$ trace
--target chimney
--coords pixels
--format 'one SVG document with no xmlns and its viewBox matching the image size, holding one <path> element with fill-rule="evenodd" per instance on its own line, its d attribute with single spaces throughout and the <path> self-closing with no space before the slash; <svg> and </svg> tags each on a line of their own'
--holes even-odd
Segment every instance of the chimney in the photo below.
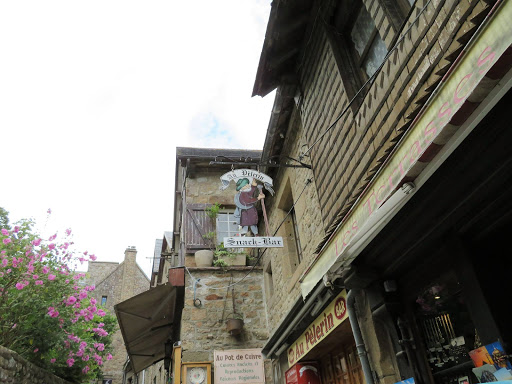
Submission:
<svg viewBox="0 0 512 384">
<path fill-rule="evenodd" d="M 130 246 L 126 248 L 125 252 L 123 277 L 122 278 L 122 284 L 121 301 L 126 300 L 135 295 L 135 288 L 136 268 L 136 257 L 137 251 L 135 246 Z"/>
<path fill-rule="evenodd" d="M 125 257 L 124 262 L 127 263 L 131 263 L 135 264 L 137 251 L 135 246 L 128 246 L 125 251 Z"/>
</svg>

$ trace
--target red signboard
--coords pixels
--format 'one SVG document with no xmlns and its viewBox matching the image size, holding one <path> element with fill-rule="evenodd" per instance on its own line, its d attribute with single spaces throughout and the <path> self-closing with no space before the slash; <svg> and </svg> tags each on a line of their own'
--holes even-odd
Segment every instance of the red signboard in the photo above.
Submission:
<svg viewBox="0 0 512 384">
<path fill-rule="evenodd" d="M 318 362 L 313 361 L 308 362 L 301 362 L 294 365 L 289 369 L 285 373 L 286 380 L 286 384 L 321 384 L 320 371 Z"/>
</svg>

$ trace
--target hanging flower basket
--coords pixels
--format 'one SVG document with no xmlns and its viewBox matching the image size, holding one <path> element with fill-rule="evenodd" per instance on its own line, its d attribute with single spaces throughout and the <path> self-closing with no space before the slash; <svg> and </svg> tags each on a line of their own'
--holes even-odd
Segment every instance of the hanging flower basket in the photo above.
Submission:
<svg viewBox="0 0 512 384">
<path fill-rule="evenodd" d="M 239 335 L 242 331 L 244 323 L 242 316 L 242 315 L 235 313 L 233 313 L 227 318 L 226 323 L 227 329 L 231 336 L 232 335 Z"/>
</svg>

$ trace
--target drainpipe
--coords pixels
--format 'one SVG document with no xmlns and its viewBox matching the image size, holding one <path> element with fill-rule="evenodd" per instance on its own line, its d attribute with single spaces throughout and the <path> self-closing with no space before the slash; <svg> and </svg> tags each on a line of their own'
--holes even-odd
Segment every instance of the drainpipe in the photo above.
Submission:
<svg viewBox="0 0 512 384">
<path fill-rule="evenodd" d="M 350 322 L 356 345 L 357 352 L 360 359 L 362 368 L 365 378 L 366 384 L 374 384 L 373 376 L 372 373 L 365 346 L 357 318 L 356 314 L 355 305 L 355 296 L 356 290 L 352 289 L 348 292 L 346 297 L 347 305 L 347 310 Z"/>
</svg>

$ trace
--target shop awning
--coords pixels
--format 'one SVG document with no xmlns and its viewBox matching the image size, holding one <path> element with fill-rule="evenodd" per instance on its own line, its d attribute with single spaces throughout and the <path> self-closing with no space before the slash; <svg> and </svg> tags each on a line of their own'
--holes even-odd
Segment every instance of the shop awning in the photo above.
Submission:
<svg viewBox="0 0 512 384">
<path fill-rule="evenodd" d="M 162 360 L 165 354 L 164 343 L 172 336 L 173 322 L 178 289 L 167 283 L 133 297 L 114 306 L 124 341 L 134 372 L 139 372 L 156 362 Z"/>
</svg>

